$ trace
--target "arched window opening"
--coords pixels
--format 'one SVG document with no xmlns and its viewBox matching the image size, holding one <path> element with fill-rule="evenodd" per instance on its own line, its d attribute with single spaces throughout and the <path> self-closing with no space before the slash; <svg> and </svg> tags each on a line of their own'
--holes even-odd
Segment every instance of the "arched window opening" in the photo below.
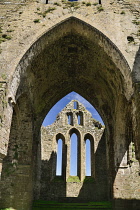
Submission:
<svg viewBox="0 0 140 210">
<path fill-rule="evenodd" d="M 77 117 L 78 125 L 83 125 L 83 114 L 84 113 L 80 112 L 78 114 L 77 112 Z"/>
<path fill-rule="evenodd" d="M 94 139 L 92 135 L 88 133 L 87 133 L 84 138 L 85 142 L 85 161 L 86 165 L 85 170 L 85 175 L 88 176 L 95 177 L 95 161 L 94 146 Z"/>
<path fill-rule="evenodd" d="M 70 145 L 70 175 L 73 176 L 77 176 L 78 174 L 77 167 L 78 169 L 78 163 L 77 165 L 78 159 L 78 139 L 76 134 L 74 132 L 71 136 Z"/>
<path fill-rule="evenodd" d="M 82 116 L 78 115 L 78 124 L 81 125 L 81 117 Z"/>
<path fill-rule="evenodd" d="M 63 143 L 62 139 L 58 139 L 57 144 L 57 156 L 56 171 L 56 176 L 62 176 L 62 155 Z"/>
<path fill-rule="evenodd" d="M 99 4 L 101 4 L 101 0 L 99 0 Z"/>
<path fill-rule="evenodd" d="M 74 109 L 78 109 L 78 104 L 75 100 L 74 103 Z"/>
<path fill-rule="evenodd" d="M 73 117 L 72 113 L 68 113 L 67 115 L 68 119 L 68 123 L 69 125 L 73 125 Z"/>
<path fill-rule="evenodd" d="M 91 176 L 91 143 L 89 139 L 86 139 L 85 145 L 86 147 L 86 172 L 85 170 L 86 176 Z"/>
<path fill-rule="evenodd" d="M 71 115 L 68 115 L 68 124 L 71 124 Z"/>
</svg>

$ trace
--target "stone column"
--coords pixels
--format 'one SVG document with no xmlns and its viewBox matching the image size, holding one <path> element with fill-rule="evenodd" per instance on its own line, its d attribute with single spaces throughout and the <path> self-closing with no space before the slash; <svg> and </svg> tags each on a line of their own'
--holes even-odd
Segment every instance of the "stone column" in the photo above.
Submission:
<svg viewBox="0 0 140 210">
<path fill-rule="evenodd" d="M 81 181 L 83 181 L 85 177 L 85 176 L 86 167 L 85 169 L 86 165 L 85 162 L 86 164 L 85 157 L 86 159 L 85 152 L 85 144 L 84 137 L 85 136 L 81 135 L 81 164 L 80 162 L 81 166 L 81 170 L 80 173 Z"/>
<path fill-rule="evenodd" d="M 67 154 L 66 167 L 66 182 L 70 174 L 70 135 L 68 134 L 66 135 L 67 141 L 66 140 L 67 150 Z"/>
<path fill-rule="evenodd" d="M 78 123 L 76 112 L 73 112 L 73 124 L 75 127 Z"/>
</svg>

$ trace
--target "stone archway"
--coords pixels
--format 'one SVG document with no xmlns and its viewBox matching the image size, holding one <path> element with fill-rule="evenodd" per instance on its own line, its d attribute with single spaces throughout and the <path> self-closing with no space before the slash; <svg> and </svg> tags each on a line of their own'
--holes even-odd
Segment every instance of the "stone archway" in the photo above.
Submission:
<svg viewBox="0 0 140 210">
<path fill-rule="evenodd" d="M 7 182 L 8 190 L 3 191 L 3 206 L 9 205 L 21 210 L 30 209 L 33 196 L 33 184 L 36 178 L 36 169 L 37 159 L 36 155 L 40 138 L 39 134 L 42 121 L 52 106 L 61 98 L 71 91 L 75 91 L 87 99 L 98 111 L 104 120 L 106 127 L 106 136 L 108 156 L 108 168 L 111 193 L 115 198 L 115 192 L 113 192 L 113 185 L 117 171 L 116 165 L 119 166 L 122 160 L 131 140 L 127 138 L 130 132 L 127 128 L 131 123 L 131 117 L 127 117 L 128 111 L 131 115 L 131 104 L 129 103 L 133 90 L 129 67 L 126 60 L 116 46 L 104 35 L 99 31 L 88 24 L 74 17 L 71 17 L 62 22 L 43 35 L 33 44 L 20 61 L 11 80 L 11 87 L 16 103 L 13 109 L 17 111 L 17 116 L 20 115 L 20 123 L 18 116 L 16 120 L 13 113 L 12 125 L 10 133 L 13 134 L 13 126 L 16 127 L 16 132 L 20 134 L 20 137 L 9 139 L 9 152 L 4 164 L 6 169 L 7 162 L 13 163 L 14 154 L 11 155 L 11 160 L 9 160 L 9 154 L 11 149 L 11 141 L 15 141 L 12 144 L 17 145 L 17 152 L 19 158 L 25 149 L 27 154 L 23 155 L 23 162 L 17 159 L 18 166 L 13 174 L 9 176 L 5 176 L 5 172 L 3 172 L 2 180 Z M 20 184 L 22 177 L 28 177 L 29 188 L 26 189 L 27 181 L 23 181 L 22 190 L 18 184 L 8 185 L 12 180 L 19 180 Z M 29 115 L 31 123 L 28 130 L 27 124 Z M 27 145 L 22 145 L 26 136 Z M 26 96 L 22 102 L 23 95 L 27 95 Z M 26 160 L 26 155 L 29 157 Z"/>
<path fill-rule="evenodd" d="M 140 46 L 138 50 L 139 51 L 137 51 L 134 64 L 132 73 L 133 83 L 133 84 L 135 88 L 135 93 L 133 99 L 133 133 L 135 141 L 136 150 L 136 154 L 137 158 L 139 161 L 140 163 L 140 152 L 139 154 L 140 148 L 140 140 L 139 135 L 140 137 L 139 129 L 140 131 L 139 126 L 140 128 L 139 121 L 140 105 L 139 101 L 139 97 L 140 85 L 139 87 L 140 81 L 140 61 L 139 63 L 140 59 Z"/>
</svg>

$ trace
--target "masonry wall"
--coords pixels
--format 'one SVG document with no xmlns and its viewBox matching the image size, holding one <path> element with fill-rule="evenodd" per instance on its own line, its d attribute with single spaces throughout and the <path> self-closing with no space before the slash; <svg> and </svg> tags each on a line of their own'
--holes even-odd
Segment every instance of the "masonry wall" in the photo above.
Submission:
<svg viewBox="0 0 140 210">
<path fill-rule="evenodd" d="M 39 129 L 44 116 L 57 101 L 73 89 L 77 90 L 93 104 L 100 110 L 101 114 L 105 120 L 106 128 L 107 154 L 109 154 L 107 161 L 107 170 L 109 167 L 109 177 L 111 189 L 115 178 L 119 181 L 115 183 L 114 191 L 110 193 L 119 199 L 125 195 L 122 200 L 128 202 L 130 198 L 139 200 L 139 169 L 137 163 L 135 176 L 130 169 L 133 169 L 135 164 L 129 165 L 119 169 L 119 165 L 124 154 L 125 164 L 127 161 L 124 151 L 128 151 L 129 135 L 127 122 L 133 117 L 133 123 L 131 123 L 133 136 L 131 140 L 134 141 L 136 148 L 136 156 L 140 163 L 140 144 L 139 97 L 139 75 L 134 73 L 139 72 L 139 58 L 137 61 L 136 69 L 133 69 L 136 56 L 139 49 L 139 1 L 102 1 L 102 7 L 100 10 L 100 5 L 94 5 L 96 1 L 91 1 L 91 7 L 81 2 L 73 6 L 64 2 L 60 2 L 56 6 L 52 1 L 48 4 L 43 4 L 38 1 L 27 1 L 20 4 L 15 1 L 11 3 L 3 3 L 7 1 L 0 1 L 0 7 L 1 11 L 0 18 L 1 31 L 0 36 L 1 43 L 0 52 L 0 79 L 1 83 L 0 104 L 0 156 L 1 162 L 7 154 L 10 137 L 12 130 L 11 124 L 13 117 L 13 109 L 17 108 L 16 112 L 24 118 L 24 114 L 26 110 L 28 115 L 32 114 L 33 129 L 29 130 L 34 137 L 34 144 L 30 142 L 30 134 L 27 138 L 29 132 L 28 128 L 26 134 L 24 128 L 21 124 L 14 121 L 13 124 L 18 127 L 19 131 L 26 135 L 29 147 L 34 149 L 28 154 L 32 160 L 31 165 L 27 165 L 30 169 L 27 176 L 32 178 L 32 167 L 36 159 L 36 147 L 38 140 L 38 135 L 36 134 Z M 59 47 L 57 44 L 53 49 L 54 41 L 59 36 L 60 39 L 64 34 L 60 34 L 53 30 L 46 39 L 53 43 L 47 48 L 44 41 L 44 36 L 52 27 L 56 27 L 60 22 L 72 17 L 75 18 L 73 22 L 73 28 L 79 34 L 81 30 L 80 23 L 85 30 L 85 34 L 89 35 L 92 27 L 99 32 L 100 39 L 96 40 L 101 47 L 100 56 L 95 59 L 100 61 L 97 67 L 97 72 L 90 68 L 85 68 L 93 65 L 93 57 L 97 54 L 87 53 L 83 56 L 87 62 L 80 66 L 80 61 L 76 60 L 77 71 L 79 74 L 75 75 L 73 69 L 65 68 L 67 59 L 60 61 L 61 71 L 57 69 L 52 58 L 56 57 Z M 9 176 L 8 181 L 4 180 L 5 185 L 0 191 L 5 193 L 5 198 L 3 197 L 2 202 L 6 197 L 8 205 L 10 202 L 19 209 L 30 209 L 32 198 L 32 185 L 29 190 L 29 204 L 25 205 L 27 200 L 26 181 L 21 190 L 20 186 L 20 178 L 15 176 L 19 183 L 16 190 L 9 184 L 15 180 Z M 15 106 L 18 99 L 26 90 L 30 98 L 28 105 L 32 104 L 32 112 L 22 107 L 22 103 Z M 60 24 L 61 31 L 65 32 L 72 24 Z M 127 191 L 127 195 L 123 192 L 126 185 L 125 175 L 131 187 Z M 62 72 L 62 66 L 67 71 L 68 77 L 64 75 L 60 76 Z M 83 47 L 85 53 L 87 48 L 91 49 L 87 41 Z M 116 205 L 115 209 L 127 209 L 122 203 L 121 207 Z M 125 98 L 124 103 L 117 103 L 122 96 Z M 43 46 L 46 46 L 46 57 L 44 58 Z M 49 7 L 55 7 L 55 9 L 47 13 Z M 22 138 L 18 137 L 18 146 L 20 146 Z M 132 74 L 136 77 L 132 86 Z M 20 196 L 20 199 L 16 199 L 15 192 Z M 133 186 L 134 181 L 136 182 L 137 190 Z M 136 210 L 135 206 L 130 206 L 130 209 Z M 43 66 L 47 58 L 51 59 Z M 48 71 L 48 63 L 52 67 Z M 48 76 L 50 72 L 53 72 L 50 77 Z M 124 63 L 128 66 L 124 69 Z M 73 81 L 77 84 L 73 87 Z M 107 36 L 104 40 L 102 35 Z M 97 47 L 92 46 L 99 52 Z M 85 55 L 92 55 L 90 58 Z M 120 186 L 120 181 L 124 183 Z M 102 57 L 102 51 L 105 51 Z M 113 66 L 116 62 L 116 68 Z M 117 168 L 117 159 L 119 159 Z M 55 86 L 52 85 L 54 80 Z M 51 35 L 51 39 L 47 38 Z M 42 56 L 38 53 L 42 52 Z M 108 57 L 104 56 L 108 53 Z M 67 86 L 71 78 L 71 82 Z M 22 173 L 24 177 L 24 169 Z M 76 18 L 79 18 L 79 23 Z"/>
<path fill-rule="evenodd" d="M 42 164 L 41 173 L 42 173 L 40 186 L 41 190 L 40 198 L 47 200 L 58 200 L 66 197 L 81 199 L 87 201 L 94 201 L 107 200 L 112 198 L 111 192 L 110 179 L 108 169 L 107 162 L 109 158 L 107 152 L 108 151 L 105 132 L 101 124 L 92 118 L 90 113 L 78 102 L 78 108 L 73 110 L 73 105 L 74 101 L 72 101 L 59 113 L 55 122 L 51 125 L 46 127 L 42 127 L 41 132 L 42 158 Z M 115 203 L 120 203 L 120 208 L 125 208 L 119 199 L 130 199 L 134 197 L 139 200 L 140 181 L 139 170 L 139 164 L 135 156 L 135 148 L 134 143 L 131 142 L 127 150 L 122 146 L 120 149 L 120 155 L 124 150 L 126 151 L 121 160 L 118 159 L 115 168 L 116 173 L 115 178 L 113 189 L 114 193 L 114 197 L 116 198 Z M 79 178 L 81 182 L 78 183 L 74 182 L 69 182 L 70 170 L 70 132 L 72 129 L 76 129 L 80 132 L 81 140 L 81 165 L 80 169 Z M 93 137 L 94 145 L 94 150 L 90 152 L 93 154 L 94 152 L 94 170 L 92 176 L 94 181 L 90 183 L 84 181 L 85 177 L 85 136 L 90 133 Z M 59 138 L 63 137 L 65 138 L 64 145 L 67 149 L 65 158 L 66 158 L 66 163 L 64 164 L 66 168 L 65 174 L 63 174 L 60 180 L 56 178 L 56 170 L 57 148 L 57 136 L 59 133 Z M 83 115 L 83 125 L 78 125 L 77 113 L 80 111 Z M 72 124 L 68 124 L 68 114 L 71 114 L 73 119 Z"/>
<path fill-rule="evenodd" d="M 58 114 L 57 119 L 54 124 L 46 127 L 42 127 L 41 132 L 41 139 L 42 155 L 41 157 L 42 161 L 41 174 L 40 199 L 51 200 L 58 200 L 61 198 L 69 197 L 73 198 L 81 199 L 85 201 L 100 200 L 109 200 L 108 187 L 107 167 L 106 156 L 106 144 L 105 135 L 103 135 L 104 129 L 100 123 L 93 119 L 91 115 L 85 108 L 82 104 L 76 101 L 78 104 L 78 108 L 74 110 L 73 105 L 74 101 L 72 101 Z M 69 181 L 70 173 L 70 135 L 72 134 L 71 130 L 75 132 L 76 129 L 80 134 L 80 138 L 81 146 L 78 151 L 81 155 L 79 162 L 80 166 L 78 169 L 77 175 L 79 176 L 79 182 Z M 62 173 L 62 177 L 57 180 L 56 171 L 57 147 L 58 134 L 63 141 L 62 135 L 65 139 L 62 146 L 67 148 L 64 153 L 66 163 L 62 167 Z M 84 179 L 86 178 L 85 172 L 86 170 L 85 165 L 85 142 L 86 138 L 90 138 L 90 134 L 93 139 L 90 139 L 91 143 L 91 158 L 93 162 L 91 164 L 91 176 L 89 181 Z M 78 125 L 77 113 L 79 113 L 79 110 L 82 115 L 82 125 Z M 68 114 L 71 113 L 73 118 L 72 125 L 68 124 Z M 63 170 L 65 171 L 66 174 L 63 174 Z M 87 133 L 89 135 L 86 137 Z M 66 170 L 63 168 L 66 167 Z M 92 144 L 94 145 L 92 148 Z"/>
</svg>

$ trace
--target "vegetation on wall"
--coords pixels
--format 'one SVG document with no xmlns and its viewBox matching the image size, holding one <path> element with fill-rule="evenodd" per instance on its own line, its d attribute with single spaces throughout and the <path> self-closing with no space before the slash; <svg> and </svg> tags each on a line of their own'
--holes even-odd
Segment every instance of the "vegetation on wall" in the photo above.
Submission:
<svg viewBox="0 0 140 210">
<path fill-rule="evenodd" d="M 67 182 L 81 182 L 78 176 L 69 176 L 67 180 Z"/>
<path fill-rule="evenodd" d="M 56 8 L 55 7 L 50 7 L 46 10 L 44 12 L 34 12 L 37 13 L 38 15 L 41 15 L 42 17 L 46 17 L 46 14 L 51 13 L 52 11 L 56 10 Z M 36 19 L 36 20 L 39 20 L 38 22 L 40 22 L 40 20 L 39 19 Z M 37 8 L 37 10 L 40 10 Z M 34 22 L 36 21 L 34 20 Z M 37 22 L 37 21 L 36 22 Z"/>
<path fill-rule="evenodd" d="M 34 23 L 40 23 L 40 19 L 36 19 L 35 18 Z"/>
<path fill-rule="evenodd" d="M 0 43 L 7 41 L 5 40 L 10 40 L 11 38 L 11 36 L 9 36 L 6 34 L 2 34 L 0 37 Z"/>
<path fill-rule="evenodd" d="M 80 3 L 76 1 L 71 2 L 69 1 L 62 0 L 62 2 L 66 5 L 62 8 L 64 9 L 74 7 L 72 8 L 76 9 L 80 8 Z"/>
<path fill-rule="evenodd" d="M 98 11 L 100 12 L 104 10 L 102 6 L 98 6 L 100 7 L 97 7 Z"/>
<path fill-rule="evenodd" d="M 86 176 L 83 182 L 86 183 L 84 182 L 88 183 L 92 183 L 96 181 L 95 180 L 94 178 L 90 176 Z"/>
</svg>

